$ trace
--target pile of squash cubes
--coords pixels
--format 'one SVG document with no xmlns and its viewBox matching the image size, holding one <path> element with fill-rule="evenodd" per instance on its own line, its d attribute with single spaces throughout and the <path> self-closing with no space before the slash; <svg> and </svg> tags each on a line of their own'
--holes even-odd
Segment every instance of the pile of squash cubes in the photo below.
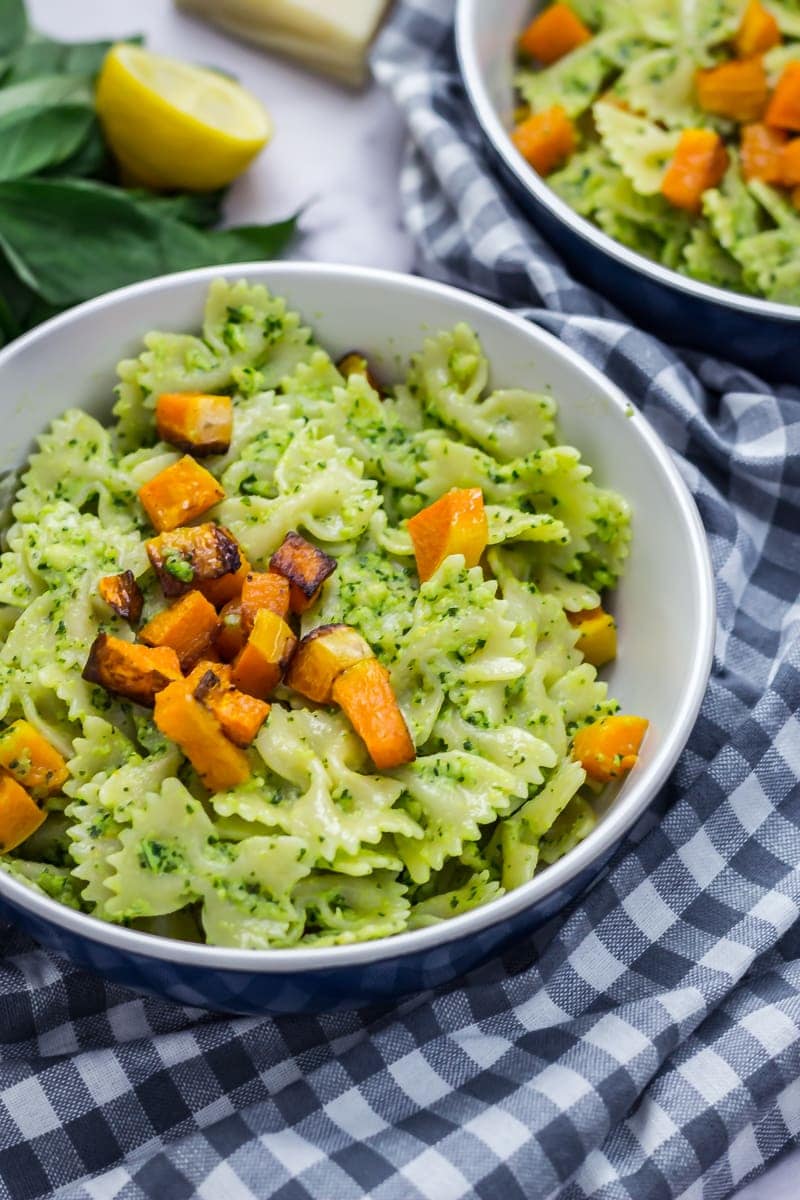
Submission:
<svg viewBox="0 0 800 1200">
<path fill-rule="evenodd" d="M 413 760 L 415 749 L 386 671 L 358 630 L 342 624 L 319 626 L 300 640 L 295 621 L 315 605 L 325 580 L 336 570 L 336 561 L 295 531 L 289 532 L 263 570 L 254 570 L 231 532 L 213 521 L 194 524 L 226 496 L 221 485 L 197 459 L 228 450 L 233 432 L 233 405 L 228 396 L 189 393 L 161 395 L 157 401 L 156 420 L 159 438 L 185 451 L 184 456 L 140 487 L 138 497 L 157 535 L 146 542 L 147 555 L 169 606 L 153 615 L 132 641 L 102 633 L 93 641 L 83 678 L 138 704 L 153 707 L 156 726 L 183 751 L 210 792 L 226 791 L 248 780 L 252 771 L 246 751 L 269 715 L 272 693 L 282 683 L 314 703 L 341 706 L 363 741 L 377 769 L 389 769 Z M 131 571 L 100 580 L 100 595 L 116 613 L 136 627 L 143 611 L 143 594 Z"/>
</svg>

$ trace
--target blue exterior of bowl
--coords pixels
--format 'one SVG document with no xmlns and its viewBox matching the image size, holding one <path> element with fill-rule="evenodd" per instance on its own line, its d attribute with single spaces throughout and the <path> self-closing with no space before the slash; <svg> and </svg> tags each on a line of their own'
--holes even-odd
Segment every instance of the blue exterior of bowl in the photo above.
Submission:
<svg viewBox="0 0 800 1200">
<path fill-rule="evenodd" d="M 384 939 L 380 958 L 362 965 L 343 963 L 342 967 L 310 969 L 298 962 L 298 971 L 232 970 L 209 968 L 118 948 L 102 939 L 106 928 L 101 921 L 94 921 L 99 937 L 89 936 L 87 921 L 79 935 L 1 897 L 0 912 L 41 944 L 118 985 L 214 1011 L 253 1015 L 351 1010 L 391 1003 L 408 994 L 427 990 L 454 980 L 508 946 L 517 943 L 583 893 L 598 876 L 617 847 L 615 843 L 589 867 L 535 905 L 489 927 L 421 951 L 402 954 L 393 951 L 394 939 Z"/>
</svg>

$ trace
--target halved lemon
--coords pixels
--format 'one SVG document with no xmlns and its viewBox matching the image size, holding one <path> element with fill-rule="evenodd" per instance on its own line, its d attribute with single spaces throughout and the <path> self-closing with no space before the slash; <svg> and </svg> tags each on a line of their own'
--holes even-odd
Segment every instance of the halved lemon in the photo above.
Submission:
<svg viewBox="0 0 800 1200">
<path fill-rule="evenodd" d="M 153 188 L 205 191 L 224 187 L 244 171 L 268 141 L 273 131 L 270 117 L 258 100 L 235 82 L 211 70 L 190 65 L 129 44 L 117 44 L 107 54 L 97 83 L 96 108 L 107 139 L 129 181 Z"/>
</svg>

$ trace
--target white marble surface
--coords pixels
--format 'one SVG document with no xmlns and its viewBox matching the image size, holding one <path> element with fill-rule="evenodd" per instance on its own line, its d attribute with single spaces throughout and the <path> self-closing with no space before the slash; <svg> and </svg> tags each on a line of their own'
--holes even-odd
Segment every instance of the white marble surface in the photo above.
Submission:
<svg viewBox="0 0 800 1200">
<path fill-rule="evenodd" d="M 260 98 L 274 117 L 276 136 L 247 176 L 236 184 L 228 200 L 227 217 L 231 223 L 278 220 L 302 208 L 301 235 L 293 251 L 295 257 L 371 265 L 408 271 L 413 261 L 412 245 L 400 225 L 396 191 L 402 136 L 401 125 L 387 99 L 376 88 L 354 94 L 291 64 L 245 46 L 177 11 L 165 0 L 27 0 L 33 23 L 43 32 L 66 38 L 95 38 L 143 32 L 152 48 L 197 62 L 217 65 L 233 73 Z M 735 1200 L 796 1200 L 800 1193 L 800 1151 L 795 1151 L 753 1184 L 737 1192 Z"/>
</svg>

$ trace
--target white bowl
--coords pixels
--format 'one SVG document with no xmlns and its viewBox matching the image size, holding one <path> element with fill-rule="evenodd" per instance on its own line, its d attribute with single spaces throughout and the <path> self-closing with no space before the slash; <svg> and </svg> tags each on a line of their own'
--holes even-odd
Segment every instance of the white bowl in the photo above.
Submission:
<svg viewBox="0 0 800 1200">
<path fill-rule="evenodd" d="M 633 545 L 629 564 L 613 602 L 620 631 L 619 657 L 607 673 L 611 690 L 626 710 L 648 716 L 652 727 L 640 762 L 587 840 L 528 884 L 480 908 L 442 924 L 379 941 L 325 949 L 246 951 L 175 942 L 96 920 L 62 906 L 0 872 L 0 898 L 38 938 L 117 980 L 167 993 L 183 1001 L 242 1011 L 362 1003 L 450 978 L 524 928 L 539 922 L 586 885 L 651 801 L 676 762 L 692 728 L 708 679 L 714 627 L 713 583 L 705 539 L 697 510 L 667 451 L 648 424 L 616 387 L 551 335 L 489 303 L 449 287 L 409 277 L 355 267 L 306 264 L 257 264 L 187 272 L 128 287 L 83 305 L 43 325 L 0 352 L 0 418 L 6 431 L 0 450 L 0 473 L 12 471 L 26 459 L 37 433 L 68 406 L 83 406 L 97 414 L 109 413 L 118 359 L 138 353 L 144 333 L 152 329 L 197 330 L 208 286 L 216 276 L 262 283 L 287 299 L 312 324 L 322 344 L 335 355 L 356 347 L 374 358 L 385 378 L 402 376 L 406 360 L 428 334 L 466 320 L 477 330 L 491 364 L 493 386 L 521 386 L 553 392 L 564 439 L 580 448 L 600 483 L 622 491 L 633 507 Z"/>
</svg>

